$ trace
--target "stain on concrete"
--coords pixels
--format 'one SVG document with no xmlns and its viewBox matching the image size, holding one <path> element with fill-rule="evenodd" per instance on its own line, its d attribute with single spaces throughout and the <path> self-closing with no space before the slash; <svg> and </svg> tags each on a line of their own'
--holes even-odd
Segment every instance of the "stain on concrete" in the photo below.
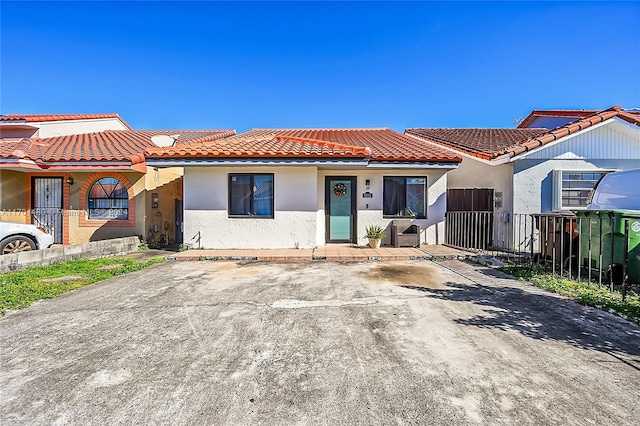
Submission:
<svg viewBox="0 0 640 426">
<path fill-rule="evenodd" d="M 443 288 L 442 282 L 437 275 L 433 268 L 427 266 L 423 266 L 402 264 L 382 264 L 374 267 L 365 272 L 367 278 L 380 281 L 387 282 L 397 285 L 403 286 L 424 287 L 424 288 L 437 289 Z"/>
<path fill-rule="evenodd" d="M 235 276 L 253 277 L 263 275 L 268 275 L 272 272 L 278 273 L 278 269 L 274 265 L 264 264 L 258 264 L 255 262 L 239 262 L 233 272 Z"/>
<path fill-rule="evenodd" d="M 240 264 L 236 262 L 221 261 L 215 265 L 217 270 L 222 271 L 238 270 L 239 266 L 243 266 L 246 264 Z"/>
</svg>

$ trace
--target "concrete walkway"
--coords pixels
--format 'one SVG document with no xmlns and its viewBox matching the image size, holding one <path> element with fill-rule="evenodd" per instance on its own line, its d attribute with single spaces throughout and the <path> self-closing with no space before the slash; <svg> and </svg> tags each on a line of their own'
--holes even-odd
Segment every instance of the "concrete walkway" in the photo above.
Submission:
<svg viewBox="0 0 640 426">
<path fill-rule="evenodd" d="M 234 260 L 277 261 L 315 261 L 319 260 L 336 261 L 366 261 L 379 260 L 390 261 L 413 260 L 430 260 L 434 258 L 455 259 L 462 259 L 475 255 L 475 253 L 440 245 L 424 245 L 419 248 L 406 248 L 384 247 L 373 249 L 366 246 L 338 245 L 328 245 L 310 249 L 230 249 L 190 250 L 182 252 L 169 254 L 166 259 L 179 261 L 216 260 Z"/>
</svg>

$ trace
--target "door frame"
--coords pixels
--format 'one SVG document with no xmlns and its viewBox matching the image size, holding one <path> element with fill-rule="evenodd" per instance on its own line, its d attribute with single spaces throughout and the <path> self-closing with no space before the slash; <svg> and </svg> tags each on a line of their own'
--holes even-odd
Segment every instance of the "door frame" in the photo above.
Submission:
<svg viewBox="0 0 640 426">
<path fill-rule="evenodd" d="M 70 206 L 70 183 L 66 181 L 70 176 L 70 172 L 64 171 L 60 171 L 56 172 L 45 172 L 25 173 L 24 178 L 24 186 L 26 190 L 24 194 L 24 203 L 28 213 L 26 216 L 27 223 L 31 223 L 32 196 L 33 189 L 32 184 L 32 177 L 62 177 L 63 179 L 63 245 L 67 245 L 70 244 L 70 229 L 71 229 L 69 212 Z M 82 220 L 84 216 L 80 215 L 80 220 Z"/>
<path fill-rule="evenodd" d="M 325 215 L 325 243 L 352 243 L 357 244 L 357 196 L 356 198 L 357 190 L 357 176 L 325 176 L 325 201 L 324 205 Z M 330 239 L 330 201 L 331 189 L 329 184 L 331 180 L 349 180 L 351 183 L 351 193 L 350 197 L 351 203 L 351 212 L 352 220 L 351 239 L 333 240 Z"/>
<path fill-rule="evenodd" d="M 174 202 L 175 224 L 174 222 L 175 229 L 174 242 L 178 244 L 182 244 L 184 242 L 183 237 L 184 210 L 183 204 L 183 200 L 176 198 Z"/>
<path fill-rule="evenodd" d="M 55 218 L 55 224 L 61 228 L 53 235 L 55 244 L 65 244 L 65 231 L 66 227 L 65 218 L 65 191 L 68 191 L 65 187 L 65 180 L 64 176 L 56 175 L 31 175 L 31 204 L 31 212 L 30 223 L 34 223 L 34 218 L 38 215 L 34 212 L 41 208 L 48 208 L 36 205 L 36 200 L 37 196 L 36 191 L 36 181 L 40 179 L 47 179 L 59 181 L 60 186 L 59 213 L 59 217 Z"/>
</svg>

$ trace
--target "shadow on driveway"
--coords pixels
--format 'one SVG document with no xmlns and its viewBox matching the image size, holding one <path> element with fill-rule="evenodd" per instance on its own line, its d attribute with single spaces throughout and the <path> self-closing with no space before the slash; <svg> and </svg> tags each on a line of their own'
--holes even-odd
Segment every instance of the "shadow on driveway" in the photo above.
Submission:
<svg viewBox="0 0 640 426">
<path fill-rule="evenodd" d="M 620 359 L 620 353 L 632 356 L 640 356 L 640 328 L 624 320 L 594 308 L 584 307 L 567 298 L 549 293 L 510 286 L 501 286 L 447 282 L 443 288 L 431 288 L 415 286 L 402 286 L 405 288 L 426 293 L 432 297 L 459 302 L 473 303 L 484 307 L 485 314 L 454 320 L 462 325 L 515 331 L 530 338 L 561 341 L 579 348 L 588 349 L 604 352 L 640 371 L 640 359 Z M 477 272 L 500 278 L 510 278 L 505 274 L 490 269 Z"/>
</svg>

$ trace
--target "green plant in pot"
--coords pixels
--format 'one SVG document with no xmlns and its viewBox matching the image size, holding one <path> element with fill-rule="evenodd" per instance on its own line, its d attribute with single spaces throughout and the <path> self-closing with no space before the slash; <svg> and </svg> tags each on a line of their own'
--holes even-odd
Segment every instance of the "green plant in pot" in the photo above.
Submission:
<svg viewBox="0 0 640 426">
<path fill-rule="evenodd" d="M 372 248 L 379 248 L 381 244 L 381 240 L 383 239 L 386 234 L 385 230 L 381 226 L 377 225 L 370 225 L 365 228 L 365 235 L 369 240 L 369 246 Z"/>
</svg>

